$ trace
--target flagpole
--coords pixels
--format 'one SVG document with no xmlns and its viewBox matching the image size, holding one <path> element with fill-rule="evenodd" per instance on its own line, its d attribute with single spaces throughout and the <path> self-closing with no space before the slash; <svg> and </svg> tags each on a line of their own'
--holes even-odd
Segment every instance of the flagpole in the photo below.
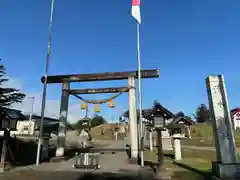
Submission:
<svg viewBox="0 0 240 180">
<path fill-rule="evenodd" d="M 52 28 L 52 24 L 53 16 L 54 4 L 55 0 L 52 0 L 51 7 L 50 21 L 49 26 L 48 43 L 48 47 L 46 59 L 45 73 L 44 76 L 44 83 L 42 99 L 41 114 L 40 127 L 38 141 L 37 154 L 36 161 L 36 165 L 38 166 L 40 161 L 41 151 L 41 146 L 43 142 L 43 138 L 44 122 L 44 116 L 46 101 L 47 83 L 47 79 L 49 67 L 49 64 L 51 52 L 51 46 Z"/>
<path fill-rule="evenodd" d="M 138 66 L 138 92 L 139 108 L 139 117 L 140 139 L 140 153 L 141 163 L 141 167 L 144 167 L 144 163 L 143 150 L 144 143 L 143 134 L 143 128 L 142 111 L 142 90 L 141 73 L 141 62 L 140 45 L 140 25 L 138 21 L 137 22 L 137 50 Z"/>
</svg>

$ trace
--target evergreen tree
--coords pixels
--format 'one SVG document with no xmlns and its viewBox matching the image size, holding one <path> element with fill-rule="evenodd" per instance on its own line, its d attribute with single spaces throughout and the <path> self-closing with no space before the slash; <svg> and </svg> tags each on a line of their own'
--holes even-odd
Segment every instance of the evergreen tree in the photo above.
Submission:
<svg viewBox="0 0 240 180">
<path fill-rule="evenodd" d="M 194 115 L 194 117 L 196 120 L 196 122 L 201 123 L 203 123 L 210 120 L 210 112 L 206 105 L 204 104 L 200 104 L 202 105 L 198 106 Z"/>
<path fill-rule="evenodd" d="M 14 103 L 21 103 L 24 98 L 25 98 L 25 94 L 21 93 L 20 92 L 19 90 L 14 88 L 10 88 L 4 87 L 4 83 L 6 83 L 9 79 L 6 78 L 6 70 L 4 66 L 5 65 L 0 64 L 0 107 L 7 106 L 9 106 L 13 104 Z"/>
<path fill-rule="evenodd" d="M 91 127 L 93 127 L 98 126 L 107 122 L 102 116 L 96 116 L 92 118 L 91 123 Z"/>
<path fill-rule="evenodd" d="M 98 126 L 107 122 L 102 116 L 96 116 L 91 119 L 89 117 L 89 120 L 91 124 L 91 128 Z M 79 120 L 75 123 L 73 124 L 71 124 L 71 128 L 75 130 L 81 130 L 83 127 L 84 121 L 82 121 L 86 118 L 84 118 Z"/>
</svg>

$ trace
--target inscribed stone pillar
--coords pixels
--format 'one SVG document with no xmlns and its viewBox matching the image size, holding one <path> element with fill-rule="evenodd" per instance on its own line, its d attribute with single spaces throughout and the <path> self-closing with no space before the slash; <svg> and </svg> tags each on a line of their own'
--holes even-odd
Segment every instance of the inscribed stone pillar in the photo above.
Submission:
<svg viewBox="0 0 240 180">
<path fill-rule="evenodd" d="M 238 168 L 240 164 L 236 163 L 237 160 L 237 156 L 235 144 L 235 139 L 234 134 L 232 128 L 232 124 L 230 115 L 228 102 L 226 92 L 224 81 L 224 77 L 221 75 L 215 76 L 209 76 L 206 80 L 207 89 L 208 93 L 209 105 L 211 115 L 211 119 L 213 128 L 215 142 L 216 150 L 217 162 L 213 162 L 213 170 L 219 177 L 223 178 L 227 178 L 231 177 L 231 179 L 235 177 L 240 169 Z"/>
</svg>

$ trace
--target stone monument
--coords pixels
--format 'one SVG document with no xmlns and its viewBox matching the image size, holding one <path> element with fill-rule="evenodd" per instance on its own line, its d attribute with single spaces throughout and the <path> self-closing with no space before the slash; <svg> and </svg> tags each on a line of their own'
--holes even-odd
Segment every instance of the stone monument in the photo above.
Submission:
<svg viewBox="0 0 240 180">
<path fill-rule="evenodd" d="M 81 148 L 85 148 L 89 147 L 90 137 L 89 133 L 85 130 L 84 129 L 80 132 L 79 136 L 80 144 L 81 144 Z"/>
<path fill-rule="evenodd" d="M 232 125 L 229 108 L 226 92 L 223 75 L 218 75 L 216 76 L 210 76 L 206 79 L 206 83 L 208 95 L 210 112 L 211 112 L 211 117 L 213 129 L 215 143 L 216 149 L 216 160 L 213 164 L 212 170 L 214 174 L 222 179 L 237 179 L 240 177 L 239 172 L 240 174 L 240 163 L 237 162 L 237 155 L 235 143 L 235 139 L 234 134 L 232 129 Z"/>
</svg>

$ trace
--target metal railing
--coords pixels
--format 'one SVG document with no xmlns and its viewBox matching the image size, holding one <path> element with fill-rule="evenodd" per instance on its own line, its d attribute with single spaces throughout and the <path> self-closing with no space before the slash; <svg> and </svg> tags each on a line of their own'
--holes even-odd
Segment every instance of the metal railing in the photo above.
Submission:
<svg viewBox="0 0 240 180">
<path fill-rule="evenodd" d="M 100 153 L 75 153 L 75 164 L 73 166 L 74 168 L 91 169 L 100 169 L 99 159 L 100 155 Z"/>
</svg>

